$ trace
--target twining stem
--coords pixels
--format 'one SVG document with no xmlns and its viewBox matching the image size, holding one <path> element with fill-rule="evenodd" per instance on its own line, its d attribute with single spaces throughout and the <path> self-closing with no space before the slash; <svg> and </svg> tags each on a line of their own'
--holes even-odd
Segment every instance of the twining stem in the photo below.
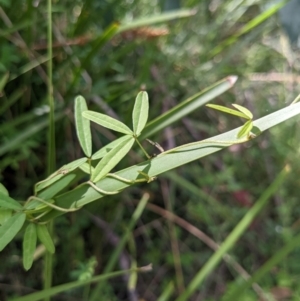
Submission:
<svg viewBox="0 0 300 301">
<path fill-rule="evenodd" d="M 112 173 L 109 173 L 105 176 L 107 177 L 111 177 L 123 182 L 130 184 L 145 182 L 149 183 L 155 180 L 157 178 L 155 177 L 151 177 L 147 174 L 141 171 L 137 171 L 145 178 L 140 179 L 132 180 L 127 179 Z M 86 182 L 89 185 L 97 191 L 102 194 L 107 195 L 112 195 L 117 194 L 121 191 L 107 191 L 102 189 L 97 186 L 90 180 Z"/>
<path fill-rule="evenodd" d="M 88 180 L 90 181 L 85 182 L 88 184 L 97 191 L 102 194 L 107 195 L 112 195 L 117 194 L 121 191 L 111 191 L 111 192 L 103 190 L 95 185 L 92 181 Z"/>
<path fill-rule="evenodd" d="M 30 200 L 35 200 L 47 205 L 48 206 L 56 210 L 63 212 L 73 212 L 78 210 L 82 208 L 80 207 L 76 208 L 72 208 L 68 209 L 57 206 L 40 198 L 33 196 L 29 198 L 28 202 L 32 201 Z"/>
</svg>

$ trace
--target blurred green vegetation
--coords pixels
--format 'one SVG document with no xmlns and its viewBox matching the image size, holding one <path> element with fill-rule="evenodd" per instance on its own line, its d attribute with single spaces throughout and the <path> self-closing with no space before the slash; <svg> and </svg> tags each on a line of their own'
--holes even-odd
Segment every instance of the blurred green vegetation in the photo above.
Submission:
<svg viewBox="0 0 300 301">
<path fill-rule="evenodd" d="M 228 75 L 238 75 L 239 79 L 232 89 L 215 99 L 215 103 L 227 106 L 234 102 L 249 108 L 254 114 L 254 119 L 268 114 L 290 104 L 299 92 L 299 50 L 292 48 L 280 25 L 277 14 L 272 9 L 277 1 L 194 1 L 160 1 L 75 0 L 77 1 L 53 1 L 53 77 L 56 124 L 56 148 L 57 168 L 82 156 L 75 132 L 73 111 L 74 97 L 79 94 L 87 98 L 89 109 L 107 114 L 129 124 L 135 96 L 141 88 L 149 93 L 150 105 L 149 120 L 153 119 L 187 98 Z M 57 285 L 85 277 L 96 264 L 95 274 L 101 274 L 118 242 L 124 234 L 137 204 L 145 191 L 150 194 L 150 201 L 131 234 L 130 242 L 122 252 L 117 270 L 125 268 L 134 259 L 139 266 L 153 263 L 153 272 L 138 275 L 138 282 L 131 291 L 127 287 L 128 279 L 119 277 L 106 283 L 101 288 L 101 300 L 173 300 L 183 292 L 198 271 L 214 252 L 193 229 L 197 228 L 218 244 L 222 242 L 285 166 L 289 166 L 292 171 L 268 204 L 229 253 L 251 276 L 282 247 L 288 245 L 299 231 L 300 213 L 298 189 L 300 173 L 298 132 L 299 124 L 296 118 L 274 128 L 257 139 L 244 145 L 235 145 L 225 150 L 162 175 L 157 181 L 147 185 L 137 185 L 115 196 L 108 196 L 87 206 L 82 210 L 55 219 L 56 252 L 54 260 L 53 283 Z M 32 194 L 34 184 L 46 177 L 47 147 L 47 77 L 45 64 L 47 60 L 46 21 L 47 8 L 45 1 L 0 1 L 0 85 L 2 78 L 4 87 L 0 97 L 0 180 L 14 198 L 23 200 Z M 241 125 L 238 119 L 203 107 L 150 138 L 168 149 L 175 146 L 209 137 Z M 298 249 L 294 248 L 258 281 L 254 290 L 249 287 L 238 300 L 300 300 Z M 38 255 L 30 272 L 24 272 L 21 262 L 21 240 L 16 239 L 0 255 L 0 299 L 4 300 L 42 289 L 43 259 Z M 189 300 L 223 300 L 241 281 L 244 273 L 223 261 Z M 121 31 L 122 26 L 141 18 L 145 20 L 168 9 L 195 9 L 194 15 L 165 22 Z M 93 129 L 93 150 L 97 149 L 116 138 L 114 133 L 96 126 Z M 94 291 L 93 285 L 64 293 L 52 300 L 82 300 Z M 144 159 L 138 150 L 134 150 L 118 165 L 119 169 L 135 164 Z M 151 152 L 158 152 L 151 145 L 143 144 Z"/>
</svg>

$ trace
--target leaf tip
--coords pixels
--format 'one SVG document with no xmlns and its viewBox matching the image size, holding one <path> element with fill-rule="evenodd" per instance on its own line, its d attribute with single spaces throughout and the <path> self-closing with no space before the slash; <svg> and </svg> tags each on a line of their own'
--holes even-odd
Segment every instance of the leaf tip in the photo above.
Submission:
<svg viewBox="0 0 300 301">
<path fill-rule="evenodd" d="M 227 80 L 230 84 L 232 86 L 235 84 L 238 79 L 238 76 L 234 75 L 230 75 L 232 76 L 228 76 L 227 79 Z"/>
</svg>

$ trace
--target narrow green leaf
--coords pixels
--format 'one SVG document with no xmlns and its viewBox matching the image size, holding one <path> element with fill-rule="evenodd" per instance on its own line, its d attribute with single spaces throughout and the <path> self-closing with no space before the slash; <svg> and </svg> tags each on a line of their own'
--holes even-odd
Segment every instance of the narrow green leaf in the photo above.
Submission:
<svg viewBox="0 0 300 301">
<path fill-rule="evenodd" d="M 10 139 L 1 145 L 0 146 L 0 156 L 6 153 L 16 149 L 19 149 L 23 142 L 27 139 L 31 138 L 35 134 L 43 129 L 48 126 L 48 122 L 47 118 L 42 117 L 40 121 L 36 121 L 31 125 L 27 127 L 23 128 L 23 130 L 17 133 L 18 134 L 10 138 Z M 65 113 L 61 112 L 63 113 L 57 113 L 55 116 L 55 121 L 56 121 L 65 116 Z"/>
<path fill-rule="evenodd" d="M 67 164 L 63 166 L 58 170 L 54 173 L 44 180 L 40 181 L 41 182 L 36 183 L 35 188 L 35 192 L 38 192 L 42 190 L 47 187 L 56 182 L 64 176 L 82 165 L 87 161 L 87 158 L 81 158 Z"/>
<path fill-rule="evenodd" d="M 241 112 L 245 114 L 247 117 L 248 115 L 248 119 L 253 119 L 253 115 L 252 112 L 251 112 L 246 108 L 240 105 L 236 104 L 232 104 L 232 106 L 233 106 Z"/>
<path fill-rule="evenodd" d="M 230 36 L 226 39 L 220 43 L 213 49 L 210 51 L 210 55 L 211 59 L 213 57 L 231 45 L 237 42 L 238 38 L 254 29 L 263 22 L 270 19 L 270 17 L 274 14 L 286 4 L 288 0 L 282 0 L 284 1 L 277 2 L 275 5 L 271 6 L 266 10 L 259 14 L 254 18 L 252 19 L 242 27 L 238 30 L 238 32 Z"/>
<path fill-rule="evenodd" d="M 248 120 L 243 126 L 239 132 L 238 131 L 237 137 L 240 138 L 247 136 L 249 134 L 253 127 L 253 122 L 252 120 Z"/>
<path fill-rule="evenodd" d="M 47 250 L 48 251 L 52 254 L 55 252 L 55 246 L 51 237 L 49 233 L 48 229 L 46 225 L 39 225 L 41 224 L 37 225 L 37 234 L 38 238 L 43 244 Z"/>
<path fill-rule="evenodd" d="M 92 181 L 94 182 L 98 182 L 118 164 L 129 151 L 131 148 L 134 142 L 134 138 L 128 135 L 128 138 L 113 148 L 110 152 L 106 154 L 96 167 L 93 174 L 92 175 Z"/>
<path fill-rule="evenodd" d="M 143 91 L 142 91 L 140 92 L 139 92 L 136 98 L 134 107 L 132 115 L 133 123 L 133 129 L 135 136 L 139 136 L 141 132 L 144 128 L 147 122 L 148 118 L 149 105 L 148 96 L 147 92 Z"/>
<path fill-rule="evenodd" d="M 15 90 L 4 103 L 1 104 L 0 111 L 0 115 L 1 115 L 6 111 L 20 98 L 24 95 L 24 91 L 27 89 L 23 87 L 20 88 Z"/>
<path fill-rule="evenodd" d="M 242 112 L 236 110 L 230 109 L 226 107 L 218 105 L 210 104 L 205 105 L 210 108 L 212 108 L 229 114 L 241 117 L 247 119 L 249 119 L 247 115 Z"/>
<path fill-rule="evenodd" d="M 0 79 L 0 93 L 1 93 L 7 82 L 9 77 L 9 73 L 8 72 L 4 74 Z"/>
<path fill-rule="evenodd" d="M 106 128 L 119 132 L 126 134 L 133 134 L 132 130 L 129 128 L 123 123 L 111 117 L 104 114 L 99 113 L 92 111 L 85 111 L 82 113 L 83 117 L 84 117 Z"/>
<path fill-rule="evenodd" d="M 31 267 L 33 262 L 34 254 L 36 247 L 37 235 L 36 226 L 34 223 L 30 223 L 26 228 L 23 240 L 23 265 L 25 269 L 25 270 L 29 270 Z"/>
<path fill-rule="evenodd" d="M 101 48 L 105 46 L 108 41 L 112 39 L 115 34 L 116 34 L 119 27 L 120 26 L 116 22 L 111 24 L 106 28 L 102 31 L 98 33 L 98 32 L 95 33 L 96 35 L 88 50 L 87 50 L 83 56 L 80 61 L 80 65 L 73 71 L 73 79 L 66 92 L 65 95 L 69 95 L 73 92 L 74 88 L 74 87 L 78 81 L 83 70 L 87 69 L 88 70 L 92 63 L 94 58 L 101 52 Z"/>
<path fill-rule="evenodd" d="M 0 193 L 5 194 L 3 195 L 9 196 L 8 190 L 6 188 L 1 182 L 0 184 Z"/>
<path fill-rule="evenodd" d="M 4 224 L 12 215 L 13 213 L 13 211 L 9 209 L 0 208 L 0 226 Z"/>
<path fill-rule="evenodd" d="M 37 197 L 47 200 L 51 199 L 56 195 L 62 190 L 67 188 L 75 179 L 77 174 L 71 173 L 69 174 L 68 174 L 58 181 L 52 184 L 44 190 L 38 193 Z"/>
<path fill-rule="evenodd" d="M 90 175 L 91 174 L 93 173 L 94 169 L 94 167 L 89 165 L 88 163 L 85 163 L 79 167 L 82 171 Z"/>
<path fill-rule="evenodd" d="M 176 10 L 169 12 L 164 13 L 150 16 L 146 16 L 136 20 L 134 20 L 127 24 L 121 24 L 119 29 L 118 32 L 122 32 L 126 30 L 129 30 L 140 27 L 147 26 L 158 23 L 165 22 L 175 19 L 192 16 L 196 13 L 196 10 L 190 10 L 183 9 L 179 10 Z"/>
<path fill-rule="evenodd" d="M 163 291 L 159 297 L 158 297 L 157 301 L 166 301 L 171 300 L 171 298 L 175 290 L 175 286 L 173 281 L 172 281 L 167 284 L 169 285 L 166 285 Z"/>
<path fill-rule="evenodd" d="M 7 28 L 3 29 L 1 27 L 0 32 L 0 37 L 6 37 L 10 35 L 11 35 L 17 31 L 20 31 L 21 29 L 30 28 L 30 26 L 34 21 L 33 19 L 29 20 L 29 19 L 14 25 L 16 24 L 10 24 L 12 25 Z M 3 1 L 2 2 L 3 4 Z"/>
<path fill-rule="evenodd" d="M 39 66 L 48 61 L 49 61 L 49 57 L 48 54 L 46 54 L 38 57 L 32 58 L 31 58 L 30 62 L 18 68 L 18 73 L 16 74 L 11 74 L 9 80 L 11 81 L 24 74 Z"/>
<path fill-rule="evenodd" d="M 103 158 L 109 151 L 117 145 L 124 141 L 128 139 L 128 136 L 126 135 L 123 136 L 111 142 L 103 147 L 98 151 L 92 155 L 92 160 L 95 160 Z"/>
<path fill-rule="evenodd" d="M 17 213 L 10 218 L 6 220 L 6 221 L 0 228 L 0 251 L 2 251 L 11 240 L 12 240 L 22 227 L 24 223 L 26 218 L 26 214 L 22 213 Z"/>
<path fill-rule="evenodd" d="M 84 153 L 87 157 L 91 157 L 92 151 L 92 142 L 90 126 L 90 121 L 82 116 L 82 112 L 88 110 L 87 105 L 85 99 L 81 96 L 77 96 L 75 99 L 74 111 L 76 130 L 77 136 L 82 149 Z"/>
<path fill-rule="evenodd" d="M 87 158 L 85 157 L 73 161 L 69 163 L 62 166 L 58 171 L 61 173 L 67 174 L 68 173 L 74 170 L 84 164 L 87 160 Z"/>
<path fill-rule="evenodd" d="M 23 208 L 21 204 L 15 200 L 5 194 L 1 192 L 0 193 L 0 207 L 2 207 L 8 209 L 17 210 L 21 210 Z"/>
</svg>

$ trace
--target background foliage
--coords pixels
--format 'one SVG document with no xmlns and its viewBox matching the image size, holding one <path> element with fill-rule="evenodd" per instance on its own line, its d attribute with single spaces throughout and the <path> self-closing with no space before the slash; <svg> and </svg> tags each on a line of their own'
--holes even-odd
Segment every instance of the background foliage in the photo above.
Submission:
<svg viewBox="0 0 300 301">
<path fill-rule="evenodd" d="M 185 99 L 228 75 L 238 75 L 239 79 L 234 88 L 216 99 L 215 103 L 227 106 L 234 102 L 252 110 L 255 119 L 288 105 L 299 92 L 299 50 L 291 47 L 276 14 L 264 15 L 276 3 L 272 1 L 181 1 L 125 1 L 109 0 L 105 1 L 58 1 L 53 3 L 53 69 L 56 128 L 56 160 L 57 168 L 82 156 L 75 132 L 73 109 L 75 95 L 82 94 L 88 101 L 89 109 L 107 114 L 129 124 L 135 97 L 139 89 L 147 89 L 150 101 L 149 121 L 153 119 Z M 115 196 L 106 197 L 87 206 L 82 210 L 55 219 L 56 251 L 54 266 L 54 285 L 102 273 L 114 249 L 128 228 L 131 217 L 144 192 L 150 193 L 150 200 L 119 259 L 119 269 L 123 269 L 136 260 L 138 267 L 153 262 L 154 272 L 139 275 L 137 284 L 127 288 L 127 277 L 113 279 L 100 288 L 104 300 L 135 300 L 138 296 L 146 300 L 167 300 L 167 296 L 178 296 L 213 252 L 194 231 L 194 226 L 220 244 L 286 165 L 290 166 L 291 172 L 270 203 L 255 220 L 231 252 L 232 257 L 252 276 L 281 246 L 289 243 L 299 231 L 298 180 L 299 168 L 298 124 L 295 119 L 278 126 L 256 140 L 243 145 L 235 145 L 226 150 L 162 175 L 157 181 L 147 185 L 137 185 Z M 46 4 L 42 1 L 2 1 L 0 3 L 0 79 L 9 73 L 9 78 L 1 95 L 0 120 L 0 180 L 14 198 L 23 200 L 32 194 L 33 185 L 46 177 L 47 151 L 46 147 L 47 105 L 45 63 L 47 59 L 46 26 Z M 167 149 L 224 132 L 241 124 L 238 119 L 203 107 L 151 138 Z M 37 252 L 32 269 L 26 273 L 21 266 L 21 240 L 14 240 L 0 255 L 0 299 L 26 294 L 42 288 L 42 252 Z M 272 300 L 299 300 L 299 249 L 295 249 L 283 260 L 274 266 L 257 285 Z M 241 274 L 223 261 L 190 300 L 222 300 L 241 278 Z M 126 24 L 175 8 L 196 9 L 193 16 L 145 27 L 139 27 L 110 36 L 114 29 L 112 22 Z M 93 130 L 94 151 L 114 139 L 116 134 L 95 126 Z M 64 293 L 62 300 L 80 300 L 94 290 L 94 285 Z M 119 165 L 120 169 L 144 160 L 141 152 L 135 149 Z M 258 300 L 257 293 L 249 288 L 242 300 Z M 258 16 L 265 17 L 265 21 L 251 26 Z M 152 146 L 144 143 L 149 152 L 158 152 Z"/>
</svg>

